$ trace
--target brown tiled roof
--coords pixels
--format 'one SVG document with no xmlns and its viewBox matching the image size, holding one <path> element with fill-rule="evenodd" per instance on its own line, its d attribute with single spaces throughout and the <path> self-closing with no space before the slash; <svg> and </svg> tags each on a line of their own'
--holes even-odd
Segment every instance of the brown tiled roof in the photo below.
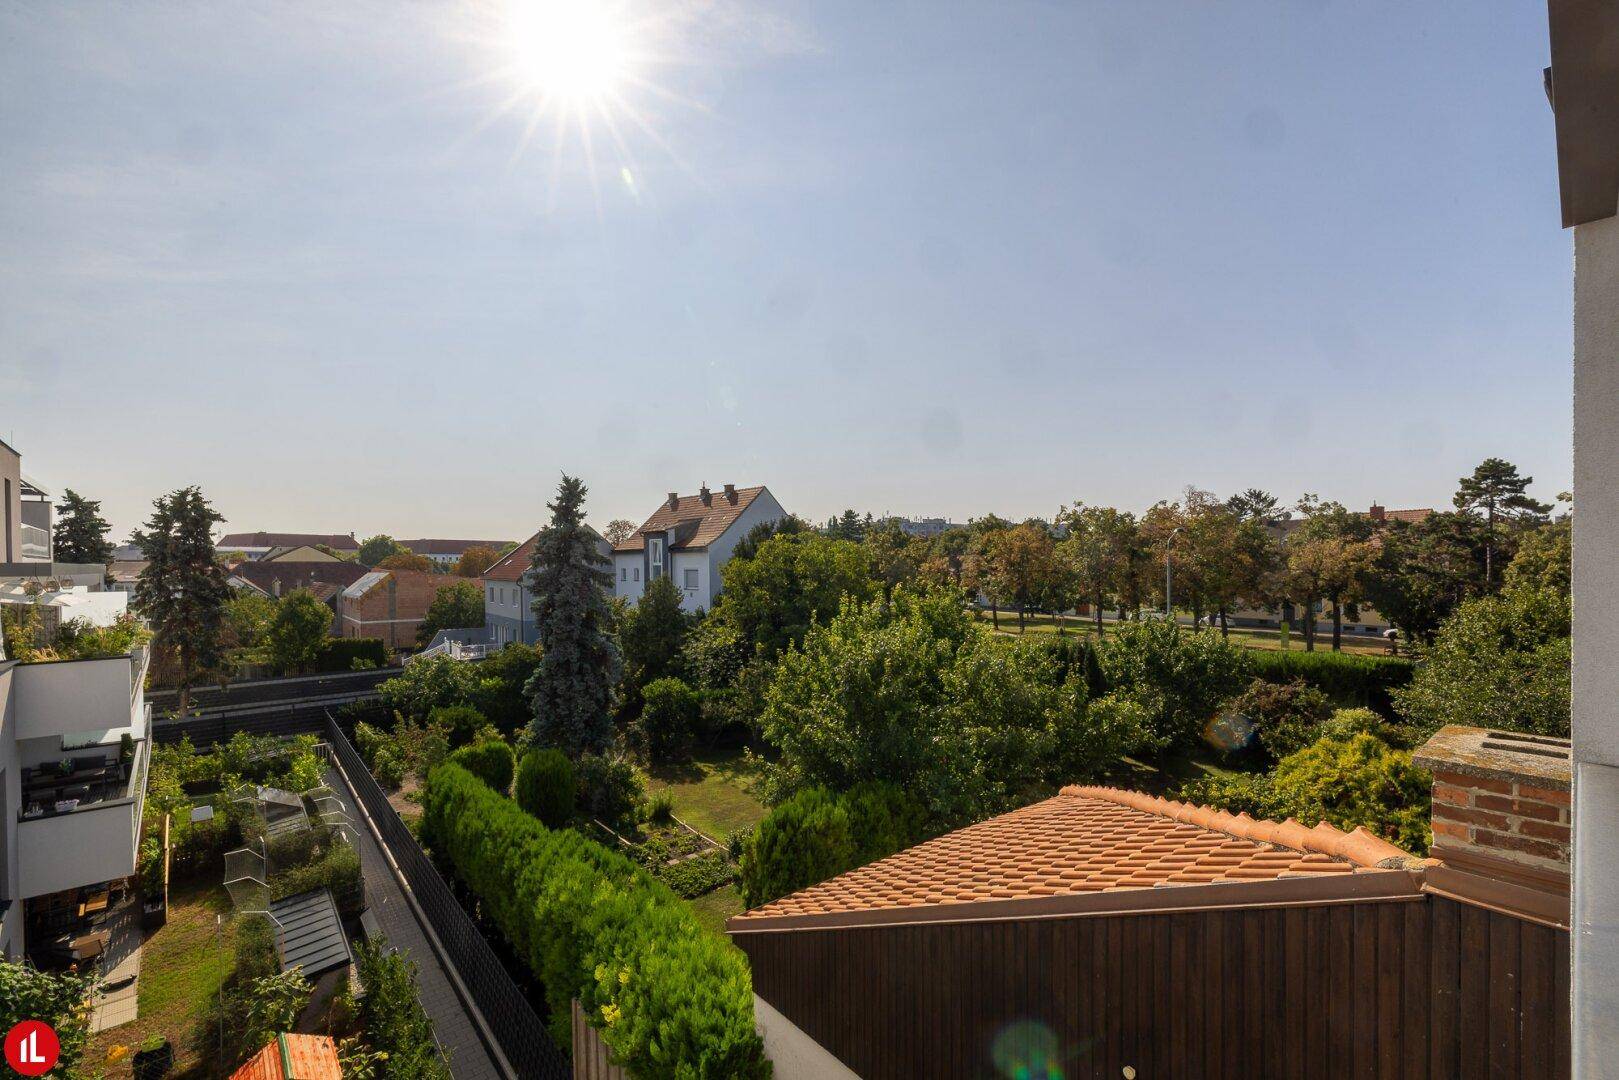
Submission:
<svg viewBox="0 0 1619 1080">
<path fill-rule="evenodd" d="M 342 1072 L 334 1041 L 330 1036 L 295 1034 L 280 1034 L 231 1075 L 231 1080 L 341 1080 Z"/>
<path fill-rule="evenodd" d="M 341 551 L 358 551 L 359 545 L 354 536 L 342 534 L 303 534 L 260 531 L 225 534 L 215 545 L 216 549 L 227 549 L 243 547 L 264 548 L 324 544 Z"/>
<path fill-rule="evenodd" d="M 626 541 L 614 546 L 614 551 L 625 552 L 645 550 L 645 533 L 667 531 L 683 525 L 695 525 L 689 534 L 676 537 L 670 544 L 671 550 L 687 550 L 704 548 L 719 538 L 765 488 L 761 485 L 735 489 L 736 499 L 734 504 L 727 500 L 723 491 L 711 491 L 709 504 L 705 505 L 700 495 L 680 496 L 673 508 L 666 499 L 654 514 Z"/>
<path fill-rule="evenodd" d="M 497 552 L 512 542 L 508 540 L 468 540 L 425 538 L 421 539 L 397 541 L 404 547 L 416 554 L 425 555 L 451 555 L 460 556 L 472 547 L 485 547 Z"/>
<path fill-rule="evenodd" d="M 1418 508 L 1416 509 L 1384 510 L 1384 516 L 1386 520 L 1419 523 L 1436 512 L 1430 508 Z"/>
<path fill-rule="evenodd" d="M 1325 823 L 1309 829 L 1292 820 L 1276 822 L 1112 788 L 1069 785 L 1052 798 L 948 834 L 759 907 L 730 921 L 734 929 L 754 919 L 1037 899 L 1093 893 L 1351 874 L 1405 867 L 1414 860 L 1407 853 L 1362 828 L 1347 834 Z"/>
<path fill-rule="evenodd" d="M 281 594 L 318 583 L 329 584 L 339 589 L 353 584 L 368 572 L 368 568 L 357 563 L 340 561 L 328 562 L 249 562 L 239 563 L 230 570 L 231 575 L 246 580 L 267 593 L 275 593 L 274 583 L 278 581 Z"/>
<path fill-rule="evenodd" d="M 480 576 L 482 580 L 501 582 L 518 582 L 531 566 L 533 548 L 539 534 L 536 532 L 491 566 Z"/>
</svg>

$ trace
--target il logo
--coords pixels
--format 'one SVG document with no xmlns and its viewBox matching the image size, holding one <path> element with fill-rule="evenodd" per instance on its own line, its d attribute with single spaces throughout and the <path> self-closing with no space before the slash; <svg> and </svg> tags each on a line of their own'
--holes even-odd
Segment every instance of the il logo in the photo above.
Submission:
<svg viewBox="0 0 1619 1080">
<path fill-rule="evenodd" d="M 57 1034 L 49 1024 L 33 1020 L 26 1020 L 17 1024 L 6 1034 L 4 1047 L 6 1060 L 11 1069 L 24 1076 L 35 1077 L 43 1075 L 56 1065 L 60 1054 L 60 1046 Z"/>
</svg>

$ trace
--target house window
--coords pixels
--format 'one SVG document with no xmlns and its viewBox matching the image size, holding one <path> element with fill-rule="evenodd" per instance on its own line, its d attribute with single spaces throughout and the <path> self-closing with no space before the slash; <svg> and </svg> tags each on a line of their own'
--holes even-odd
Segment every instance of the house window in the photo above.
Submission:
<svg viewBox="0 0 1619 1080">
<path fill-rule="evenodd" d="M 633 575 L 632 579 L 635 583 L 640 581 L 640 568 L 636 566 L 633 570 Z"/>
<path fill-rule="evenodd" d="M 699 586 L 700 570 L 696 568 L 686 568 L 683 572 L 683 580 L 684 588 L 689 591 L 695 591 Z"/>
<path fill-rule="evenodd" d="M 663 547 L 663 542 L 661 538 L 653 538 L 649 543 L 650 564 L 649 575 L 650 579 L 657 579 L 662 575 Z"/>
<path fill-rule="evenodd" d="M 620 574 L 620 581 L 623 582 L 628 580 L 628 567 L 621 567 Z"/>
</svg>

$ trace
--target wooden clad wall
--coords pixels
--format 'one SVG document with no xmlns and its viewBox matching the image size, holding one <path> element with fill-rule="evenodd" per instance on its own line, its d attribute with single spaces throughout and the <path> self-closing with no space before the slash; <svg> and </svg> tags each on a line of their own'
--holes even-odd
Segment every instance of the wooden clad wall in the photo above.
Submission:
<svg viewBox="0 0 1619 1080">
<path fill-rule="evenodd" d="M 1434 896 L 1401 902 L 747 934 L 734 938 L 750 957 L 755 991 L 867 1080 L 960 1077 L 1012 1077 L 1021 1063 L 1031 1078 L 1119 1077 L 1127 1064 L 1141 1077 L 1549 1078 L 1569 1076 L 1569 945 L 1567 933 Z"/>
<path fill-rule="evenodd" d="M 611 1064 L 609 1051 L 596 1029 L 585 1020 L 579 1001 L 575 999 L 571 1003 L 572 1059 L 574 1080 L 628 1080 L 628 1073 L 621 1067 Z"/>
</svg>

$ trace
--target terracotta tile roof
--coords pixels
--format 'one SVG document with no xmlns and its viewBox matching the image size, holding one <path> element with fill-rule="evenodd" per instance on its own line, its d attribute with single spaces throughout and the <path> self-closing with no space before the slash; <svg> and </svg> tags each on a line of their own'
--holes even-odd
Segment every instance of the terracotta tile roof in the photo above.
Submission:
<svg viewBox="0 0 1619 1080">
<path fill-rule="evenodd" d="M 268 532 L 227 533 L 215 543 L 215 549 L 289 547 L 305 545 L 313 546 L 323 544 L 342 551 L 358 551 L 359 545 L 354 536 L 341 534 L 307 534 Z"/>
<path fill-rule="evenodd" d="M 298 588 L 310 587 L 315 583 L 326 583 L 341 589 L 353 584 L 368 572 L 368 568 L 353 562 L 334 561 L 330 562 L 291 563 L 283 562 L 243 562 L 231 568 L 230 575 L 250 583 L 269 595 L 284 594 Z"/>
<path fill-rule="evenodd" d="M 711 491 L 709 502 L 705 504 L 701 495 L 679 496 L 673 508 L 666 499 L 654 514 L 626 541 L 614 546 L 616 553 L 645 550 L 645 533 L 677 530 L 677 535 L 670 543 L 670 550 L 688 550 L 704 548 L 721 536 L 766 487 L 759 485 L 735 489 L 736 502 L 730 502 L 723 491 Z M 681 526 L 691 527 L 688 533 Z"/>
<path fill-rule="evenodd" d="M 1384 516 L 1386 520 L 1394 520 L 1412 523 L 1419 523 L 1436 512 L 1430 508 L 1384 510 Z"/>
<path fill-rule="evenodd" d="M 533 548 L 539 534 L 536 532 L 491 566 L 480 576 L 482 580 L 501 582 L 518 582 L 531 566 Z"/>
<path fill-rule="evenodd" d="M 756 919 L 1044 898 L 1102 892 L 1352 874 L 1408 867 L 1416 861 L 1409 854 L 1362 828 L 1347 834 L 1325 823 L 1309 829 L 1292 820 L 1276 822 L 1112 788 L 1069 786 L 1052 798 L 948 834 L 775 901 L 733 919 L 732 926 Z"/>
</svg>

